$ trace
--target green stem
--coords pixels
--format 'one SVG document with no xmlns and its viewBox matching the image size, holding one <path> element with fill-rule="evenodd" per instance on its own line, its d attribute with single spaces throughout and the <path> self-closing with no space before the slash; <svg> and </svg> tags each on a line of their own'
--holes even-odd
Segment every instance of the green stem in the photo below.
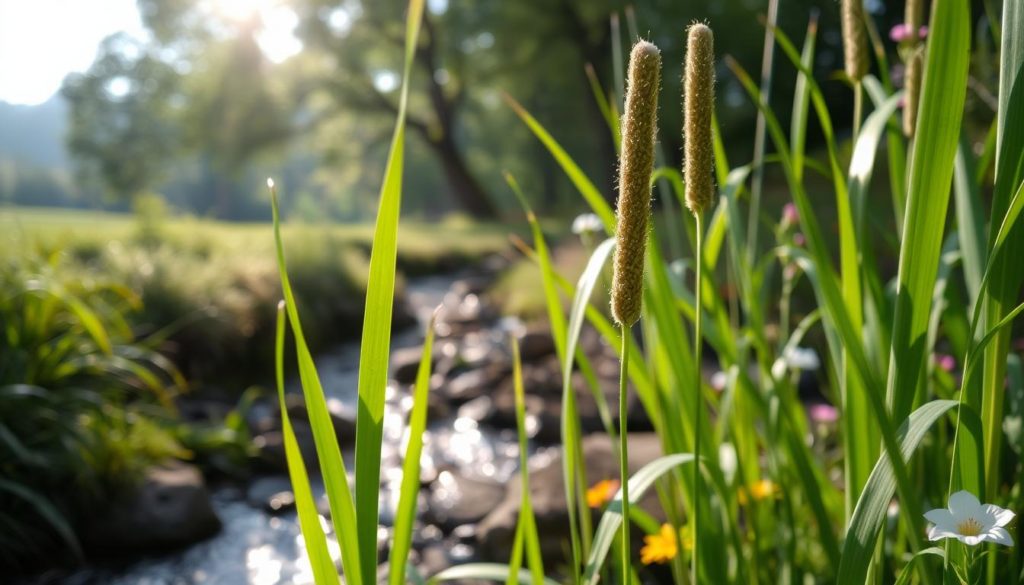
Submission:
<svg viewBox="0 0 1024 585">
<path fill-rule="evenodd" d="M 854 107 L 853 130 L 853 143 L 855 145 L 860 131 L 863 107 L 863 98 L 862 83 L 858 80 L 854 85 Z"/>
<path fill-rule="evenodd" d="M 630 528 L 628 481 L 629 477 L 628 466 L 627 415 L 627 391 L 628 369 L 628 342 L 630 334 L 627 325 L 622 325 L 621 330 L 622 345 L 619 400 L 619 448 L 622 512 L 622 532 L 621 536 L 622 548 L 622 585 L 630 584 Z"/>
<path fill-rule="evenodd" d="M 700 468 L 701 446 L 701 411 L 702 407 L 701 382 L 702 321 L 703 307 L 702 301 L 703 277 L 703 212 L 695 212 L 696 230 L 696 258 L 694 341 L 695 384 L 694 389 L 694 462 L 693 471 L 694 489 L 691 507 L 691 523 L 693 530 L 692 573 L 693 584 L 699 583 L 699 559 L 698 548 L 701 538 L 699 510 L 701 494 L 701 482 L 702 478 Z"/>
</svg>

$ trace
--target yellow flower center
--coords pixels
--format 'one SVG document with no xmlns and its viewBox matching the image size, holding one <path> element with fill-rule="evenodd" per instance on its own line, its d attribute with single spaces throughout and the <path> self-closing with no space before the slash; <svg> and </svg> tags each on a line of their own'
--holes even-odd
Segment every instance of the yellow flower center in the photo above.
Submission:
<svg viewBox="0 0 1024 585">
<path fill-rule="evenodd" d="M 978 536 L 981 532 L 983 527 L 981 523 L 974 518 L 967 518 L 957 524 L 956 528 L 959 533 L 964 536 Z"/>
</svg>

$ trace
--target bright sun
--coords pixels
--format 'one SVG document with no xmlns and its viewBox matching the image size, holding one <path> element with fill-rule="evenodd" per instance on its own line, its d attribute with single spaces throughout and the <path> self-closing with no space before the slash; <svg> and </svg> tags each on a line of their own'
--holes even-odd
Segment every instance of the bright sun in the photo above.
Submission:
<svg viewBox="0 0 1024 585">
<path fill-rule="evenodd" d="M 231 23 L 240 24 L 258 18 L 260 29 L 256 36 L 259 45 L 268 58 L 275 62 L 280 62 L 298 53 L 302 48 L 302 43 L 295 35 L 295 30 L 298 25 L 298 17 L 287 1 L 283 0 L 207 0 L 206 4 L 208 11 Z"/>
</svg>

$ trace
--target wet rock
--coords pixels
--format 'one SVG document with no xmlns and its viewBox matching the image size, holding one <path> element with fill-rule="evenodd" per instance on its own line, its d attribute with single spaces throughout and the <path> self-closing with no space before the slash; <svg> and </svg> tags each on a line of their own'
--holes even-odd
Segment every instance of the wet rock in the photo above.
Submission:
<svg viewBox="0 0 1024 585">
<path fill-rule="evenodd" d="M 258 453 L 257 458 L 262 467 L 267 471 L 287 472 L 287 459 L 283 433 L 277 430 L 263 433 L 254 437 L 252 443 Z M 314 465 L 317 460 L 316 448 L 312 430 L 307 422 L 297 420 L 292 422 L 292 426 L 300 452 L 307 466 Z"/>
<path fill-rule="evenodd" d="M 553 562 L 562 562 L 568 538 L 568 519 L 562 471 L 562 457 L 559 451 L 553 449 L 531 457 L 530 480 L 531 500 L 541 541 L 542 555 Z M 487 560 L 507 561 L 513 544 L 521 497 L 520 481 L 511 481 L 504 500 L 477 525 L 480 556 Z M 607 435 L 586 436 L 582 444 L 588 483 L 592 485 L 600 480 L 618 478 L 618 462 Z M 632 473 L 661 455 L 660 439 L 654 433 L 637 433 L 629 435 L 630 455 L 629 467 Z M 656 490 L 650 489 L 641 502 L 641 508 L 658 518 L 664 518 L 657 497 Z"/>
<path fill-rule="evenodd" d="M 419 366 L 420 361 L 423 355 L 423 347 L 420 346 L 397 349 L 391 351 L 391 377 L 401 384 L 411 384 L 415 381 Z M 433 355 L 431 359 L 436 359 Z"/>
<path fill-rule="evenodd" d="M 477 276 L 475 277 L 469 277 L 460 279 L 453 282 L 450 287 L 450 291 L 460 296 L 464 296 L 472 294 L 476 295 L 480 295 L 486 291 L 490 285 L 493 279 L 486 276 Z"/>
<path fill-rule="evenodd" d="M 333 424 L 336 438 L 341 446 L 353 444 L 356 436 L 356 413 L 350 409 L 345 408 L 342 402 L 335 398 L 327 398 L 326 402 L 327 408 Z M 290 419 L 294 425 L 297 421 L 308 423 L 309 417 L 303 394 L 287 394 L 286 399 L 286 405 Z"/>
<path fill-rule="evenodd" d="M 535 417 L 538 423 L 538 430 L 535 438 L 543 444 L 560 443 L 560 425 L 563 403 L 560 371 L 556 359 L 552 356 L 539 363 L 525 366 L 523 371 L 527 414 Z M 477 420 L 501 429 L 514 429 L 516 423 L 513 379 L 509 376 L 489 393 L 491 404 L 486 416 Z M 576 396 L 576 401 L 582 432 L 586 434 L 603 432 L 605 429 L 597 403 L 583 375 L 575 371 L 572 376 L 572 386 Z M 652 431 L 651 422 L 632 386 L 627 389 L 627 401 L 628 423 L 630 431 Z M 612 424 L 618 427 L 618 403 L 619 383 L 617 379 L 597 378 L 598 386 L 605 401 Z"/>
<path fill-rule="evenodd" d="M 470 478 L 457 471 L 445 471 L 441 472 L 431 486 L 425 515 L 427 519 L 448 532 L 458 526 L 478 522 L 494 509 L 505 497 L 506 487 L 496 482 Z"/>
<path fill-rule="evenodd" d="M 509 375 L 510 369 L 506 364 L 498 363 L 493 363 L 485 367 L 461 372 L 457 374 L 441 386 L 441 393 L 450 400 L 457 403 L 465 402 L 490 392 L 500 382 Z"/>
<path fill-rule="evenodd" d="M 246 497 L 249 504 L 254 507 L 262 509 L 271 514 L 278 514 L 293 509 L 295 505 L 295 499 L 290 480 L 286 475 L 264 477 L 256 480 L 249 486 Z"/>
<path fill-rule="evenodd" d="M 103 510 L 86 526 L 83 540 L 92 551 L 101 554 L 121 554 L 134 551 L 160 551 L 182 547 L 202 540 L 220 531 L 221 523 L 214 511 L 202 476 L 196 467 L 180 463 L 170 463 L 165 466 L 151 468 L 140 485 L 124 497 L 112 498 L 107 508 Z"/>
<path fill-rule="evenodd" d="M 529 327 L 519 340 L 521 359 L 525 362 L 533 361 L 555 353 L 556 347 L 549 327 L 545 326 L 541 327 Z"/>
</svg>

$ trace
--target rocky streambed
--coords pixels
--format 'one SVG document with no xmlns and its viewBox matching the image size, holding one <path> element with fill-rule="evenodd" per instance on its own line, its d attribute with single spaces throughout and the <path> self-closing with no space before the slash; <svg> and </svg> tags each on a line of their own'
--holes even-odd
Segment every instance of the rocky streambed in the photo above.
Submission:
<svg viewBox="0 0 1024 585">
<path fill-rule="evenodd" d="M 559 435 L 561 375 L 553 341 L 545 326 L 528 326 L 516 319 L 502 318 L 488 305 L 484 294 L 493 276 L 486 271 L 411 279 L 407 286 L 408 303 L 417 323 L 393 335 L 390 381 L 387 392 L 381 486 L 380 560 L 384 563 L 400 483 L 405 424 L 411 405 L 410 389 L 420 357 L 424 329 L 435 307 L 439 306 L 428 424 L 420 472 L 422 496 L 413 547 L 413 562 L 425 576 L 456 563 L 507 560 L 518 514 L 520 490 L 509 338 L 516 335 L 523 355 L 530 442 L 531 493 L 545 555 L 554 562 L 564 554 L 568 517 L 563 489 Z M 35 583 L 62 583 L 66 585 L 130 584 L 167 585 L 208 583 L 263 585 L 312 582 L 286 470 L 276 402 L 268 399 L 249 408 L 246 420 L 260 454 L 260 473 L 247 484 L 205 485 L 192 467 L 171 468 L 146 483 L 136 511 L 143 516 L 126 518 L 112 533 L 96 535 L 115 549 L 126 532 L 144 538 L 160 523 L 152 521 L 147 529 L 145 513 L 170 515 L 177 520 L 181 542 L 203 539 L 172 551 L 80 570 L 70 575 L 41 576 Z M 358 368 L 358 341 L 318 356 L 317 364 L 347 464 L 351 471 Z M 584 452 L 589 483 L 618 477 L 617 462 L 603 428 L 597 405 L 579 372 L 572 377 L 585 433 Z M 592 360 L 602 393 L 616 414 L 618 364 L 614 352 L 592 331 L 585 331 L 580 344 Z M 630 428 L 641 431 L 631 438 L 631 466 L 635 469 L 660 455 L 659 445 L 635 396 L 630 399 Z M 307 461 L 315 462 L 315 452 L 297 379 L 289 384 L 288 408 Z M 322 486 L 314 486 L 324 515 L 328 514 Z"/>
</svg>

